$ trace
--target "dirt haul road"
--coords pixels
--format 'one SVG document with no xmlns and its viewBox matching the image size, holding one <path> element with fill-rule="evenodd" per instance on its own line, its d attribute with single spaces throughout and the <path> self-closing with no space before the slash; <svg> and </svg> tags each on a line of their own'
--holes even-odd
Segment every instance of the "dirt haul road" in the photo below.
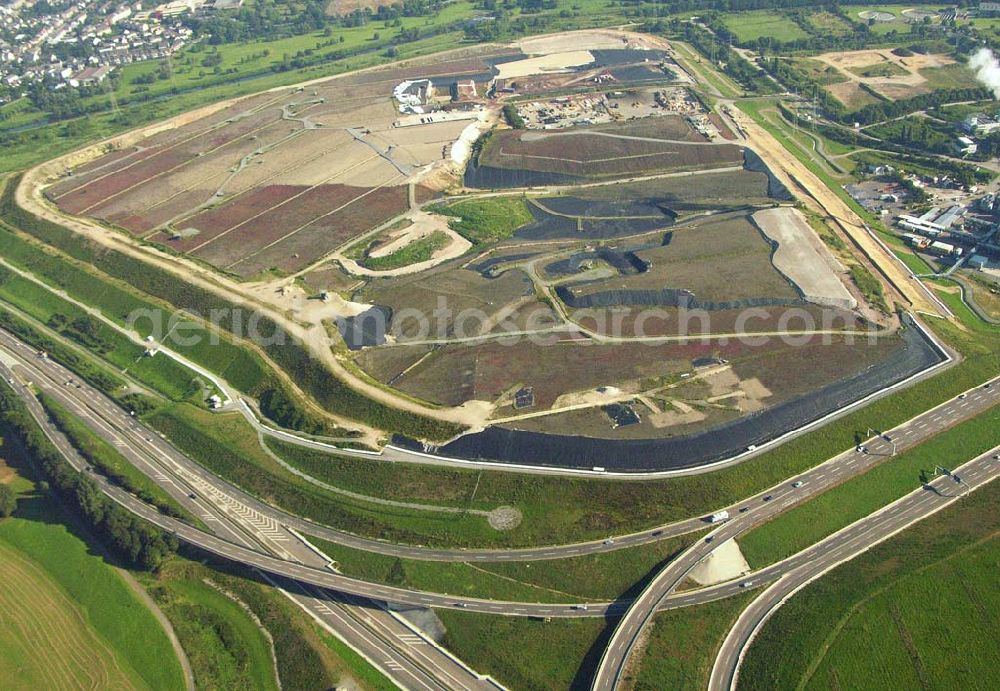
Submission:
<svg viewBox="0 0 1000 691">
<path fill-rule="evenodd" d="M 800 190 L 805 194 L 799 195 L 807 206 L 825 216 L 831 217 L 890 285 L 891 289 L 914 310 L 930 314 L 944 316 L 936 305 L 931 301 L 918 281 L 866 231 L 863 222 L 853 210 L 765 129 L 736 107 L 729 107 L 729 111 L 738 125 L 746 135 L 749 146 L 761 157 L 775 175 L 791 190 Z"/>
<path fill-rule="evenodd" d="M 16 203 L 30 213 L 76 232 L 95 242 L 167 271 L 182 280 L 212 292 L 239 307 L 257 311 L 271 319 L 302 343 L 333 375 L 358 392 L 374 400 L 397 409 L 444 421 L 475 427 L 481 426 L 490 413 L 489 407 L 482 402 L 471 401 L 458 408 L 431 408 L 412 400 L 396 396 L 357 377 L 340 362 L 332 351 L 330 338 L 323 324 L 303 325 L 270 305 L 252 298 L 233 281 L 181 257 L 172 256 L 151 247 L 140 247 L 136 241 L 121 234 L 112 232 L 86 219 L 66 215 L 57 210 L 43 198 L 42 189 L 44 181 L 52 175 L 53 165 L 57 170 L 60 158 L 27 171 L 16 191 Z M 313 411 L 347 428 L 361 429 L 369 440 L 378 435 L 372 428 L 323 409 L 259 348 L 254 347 L 282 379 L 297 390 Z"/>
</svg>

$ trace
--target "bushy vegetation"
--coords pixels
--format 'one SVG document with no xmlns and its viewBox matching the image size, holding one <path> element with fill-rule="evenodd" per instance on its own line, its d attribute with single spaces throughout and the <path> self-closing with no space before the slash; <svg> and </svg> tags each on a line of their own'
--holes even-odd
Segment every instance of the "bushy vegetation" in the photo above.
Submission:
<svg viewBox="0 0 1000 691">
<path fill-rule="evenodd" d="M 155 569 L 178 548 L 176 538 L 136 517 L 124 508 L 106 497 L 93 481 L 80 475 L 62 457 L 60 453 L 31 417 L 26 407 L 4 381 L 0 386 L 0 432 L 15 437 L 37 464 L 52 489 L 90 526 L 105 538 L 108 544 L 123 561 L 142 569 Z"/>
<path fill-rule="evenodd" d="M 147 503 L 157 507 L 164 514 L 194 523 L 193 517 L 175 500 L 154 482 L 129 463 L 115 448 L 84 425 L 52 397 L 43 393 L 38 397 L 52 421 L 84 459 L 114 484 L 122 488 Z"/>
<path fill-rule="evenodd" d="M 448 204 L 434 206 L 431 210 L 437 213 L 455 217 L 450 223 L 451 227 L 474 244 L 485 244 L 509 238 L 520 227 L 534 221 L 524 199 L 520 197 L 490 197 L 453 202 Z"/>
<path fill-rule="evenodd" d="M 188 657 L 197 688 L 239 688 L 275 691 L 278 687 L 269 641 L 239 604 L 211 584 L 205 571 L 202 579 L 177 577 L 155 581 L 149 591 L 169 619 Z"/>
<path fill-rule="evenodd" d="M 861 292 L 868 303 L 885 314 L 889 314 L 889 307 L 886 301 L 884 291 L 882 284 L 867 268 L 860 264 L 853 264 L 850 268 L 849 272 L 852 280 Z"/>
<path fill-rule="evenodd" d="M 383 271 L 395 269 L 430 260 L 437 251 L 449 245 L 451 240 L 445 232 L 435 231 L 408 244 L 396 251 L 384 256 L 376 257 L 366 257 L 361 263 L 367 268 L 378 271 Z"/>
<path fill-rule="evenodd" d="M 857 122 L 864 125 L 880 122 L 930 108 L 942 104 L 969 101 L 982 100 L 989 97 L 989 91 L 981 87 L 973 88 L 941 89 L 909 98 L 889 101 L 882 101 L 864 106 L 856 112 L 843 114 L 842 121 L 847 122 Z"/>
<path fill-rule="evenodd" d="M 505 120 L 509 126 L 515 129 L 524 129 L 526 126 L 525 122 L 518 111 L 516 105 L 512 103 L 508 103 L 503 106 L 503 115 Z"/>
<path fill-rule="evenodd" d="M 0 484 L 0 518 L 8 518 L 16 511 L 17 505 L 17 495 L 8 484 Z"/>
</svg>

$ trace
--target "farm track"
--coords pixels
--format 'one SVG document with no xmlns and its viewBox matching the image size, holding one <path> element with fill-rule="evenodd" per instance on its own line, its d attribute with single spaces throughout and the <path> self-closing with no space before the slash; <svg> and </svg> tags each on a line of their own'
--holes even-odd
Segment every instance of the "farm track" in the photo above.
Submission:
<svg viewBox="0 0 1000 691">
<path fill-rule="evenodd" d="M 51 163 L 36 167 L 25 174 L 15 193 L 16 203 L 28 212 L 77 233 L 101 246 L 116 250 L 139 261 L 154 265 L 183 281 L 193 284 L 218 296 L 237 307 L 254 310 L 268 317 L 298 340 L 338 379 L 357 392 L 380 403 L 402 411 L 442 421 L 471 426 L 485 422 L 484 411 L 473 408 L 436 408 L 399 396 L 356 376 L 338 360 L 330 348 L 329 337 L 322 325 L 305 326 L 291 318 L 281 308 L 249 296 L 240 283 L 192 261 L 174 256 L 151 247 L 140 247 L 134 240 L 115 233 L 109 233 L 99 225 L 80 218 L 65 215 L 48 204 L 42 196 L 40 181 Z M 311 410 L 341 425 L 360 428 L 369 434 L 376 434 L 372 428 L 354 421 L 348 421 L 320 406 L 282 369 L 259 347 L 244 341 L 242 345 L 253 348 L 272 368 L 280 379 L 301 395 Z"/>
</svg>

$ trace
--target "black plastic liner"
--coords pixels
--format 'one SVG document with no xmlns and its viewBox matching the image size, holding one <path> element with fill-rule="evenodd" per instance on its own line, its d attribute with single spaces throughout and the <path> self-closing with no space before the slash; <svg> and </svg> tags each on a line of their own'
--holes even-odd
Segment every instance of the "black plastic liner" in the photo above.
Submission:
<svg viewBox="0 0 1000 691">
<path fill-rule="evenodd" d="M 437 450 L 442 456 L 514 464 L 575 469 L 589 469 L 600 467 L 619 472 L 643 472 L 694 468 L 735 456 L 753 445 L 760 445 L 845 407 L 854 402 L 922 371 L 944 360 L 946 355 L 906 317 L 907 328 L 901 333 L 905 345 L 895 357 L 872 366 L 863 372 L 755 414 L 691 435 L 661 439 L 639 440 L 614 440 L 540 433 L 490 427 L 481 432 L 465 435 Z M 394 443 L 409 448 L 422 449 L 421 445 L 405 438 L 397 438 Z"/>
</svg>

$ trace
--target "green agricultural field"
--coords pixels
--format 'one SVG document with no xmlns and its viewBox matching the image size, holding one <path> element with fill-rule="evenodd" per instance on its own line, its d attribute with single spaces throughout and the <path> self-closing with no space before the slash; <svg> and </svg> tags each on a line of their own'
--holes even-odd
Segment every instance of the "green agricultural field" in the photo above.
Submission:
<svg viewBox="0 0 1000 691">
<path fill-rule="evenodd" d="M 997 587 L 996 567 L 1000 554 L 1000 516 L 995 509 L 1000 501 L 1000 483 L 994 482 L 825 575 L 792 598 L 769 619 L 749 649 L 740 674 L 739 689 L 788 688 L 939 688 L 990 689 L 1000 684 L 1000 642 L 995 614 L 1000 610 L 1000 591 Z"/>
<path fill-rule="evenodd" d="M 740 13 L 727 13 L 723 18 L 723 22 L 736 36 L 739 43 L 746 43 L 754 41 L 760 38 L 769 38 L 783 42 L 810 38 L 808 34 L 791 19 L 781 13 L 768 10 L 762 10 Z"/>
<path fill-rule="evenodd" d="M 923 476 L 933 477 L 935 465 L 956 466 L 981 454 L 997 444 L 996 427 L 1000 422 L 1000 407 L 995 407 L 973 419 L 942 432 L 915 448 L 889 459 L 860 476 L 852 479 L 782 514 L 737 539 L 745 556 L 752 567 L 757 568 L 776 562 L 801 550 L 885 505 L 920 487 Z"/>
<path fill-rule="evenodd" d="M 104 688 L 128 688 L 139 685 L 138 674 L 128 666 L 121 664 L 115 652 L 107 647 L 95 630 L 86 621 L 78 605 L 66 596 L 55 581 L 37 564 L 0 541 L 0 578 L 4 584 L 0 591 L 0 675 L 9 683 L 15 682 L 25 688 L 71 688 L 83 682 L 90 686 Z"/>
<path fill-rule="evenodd" d="M 523 198 L 522 197 L 492 197 L 454 202 L 446 205 L 434 206 L 431 210 L 441 214 L 455 217 L 450 223 L 451 227 L 475 244 L 480 244 L 494 242 L 508 238 L 520 227 L 531 222 L 533 218 Z"/>
<path fill-rule="evenodd" d="M 0 521 L 0 567 L 7 600 L 0 608 L 0 678 L 24 680 L 27 686 L 53 688 L 55 675 L 73 687 L 84 677 L 95 688 L 124 688 L 180 689 L 184 684 L 181 668 L 165 632 L 154 616 L 116 571 L 99 556 L 100 551 L 54 500 L 34 489 L 28 482 L 19 481 L 20 496 L 16 516 Z M 14 452 L 4 451 L 3 456 L 11 463 Z M 26 634 L 23 625 L 30 622 L 32 634 Z M 26 473 L 18 460 L 15 469 Z M 23 633 L 14 635 L 11 627 Z"/>
<path fill-rule="evenodd" d="M 836 14 L 823 10 L 810 9 L 806 11 L 806 21 L 812 28 L 817 35 L 826 36 L 846 36 L 851 34 L 857 29 L 854 25 Z"/>
</svg>

